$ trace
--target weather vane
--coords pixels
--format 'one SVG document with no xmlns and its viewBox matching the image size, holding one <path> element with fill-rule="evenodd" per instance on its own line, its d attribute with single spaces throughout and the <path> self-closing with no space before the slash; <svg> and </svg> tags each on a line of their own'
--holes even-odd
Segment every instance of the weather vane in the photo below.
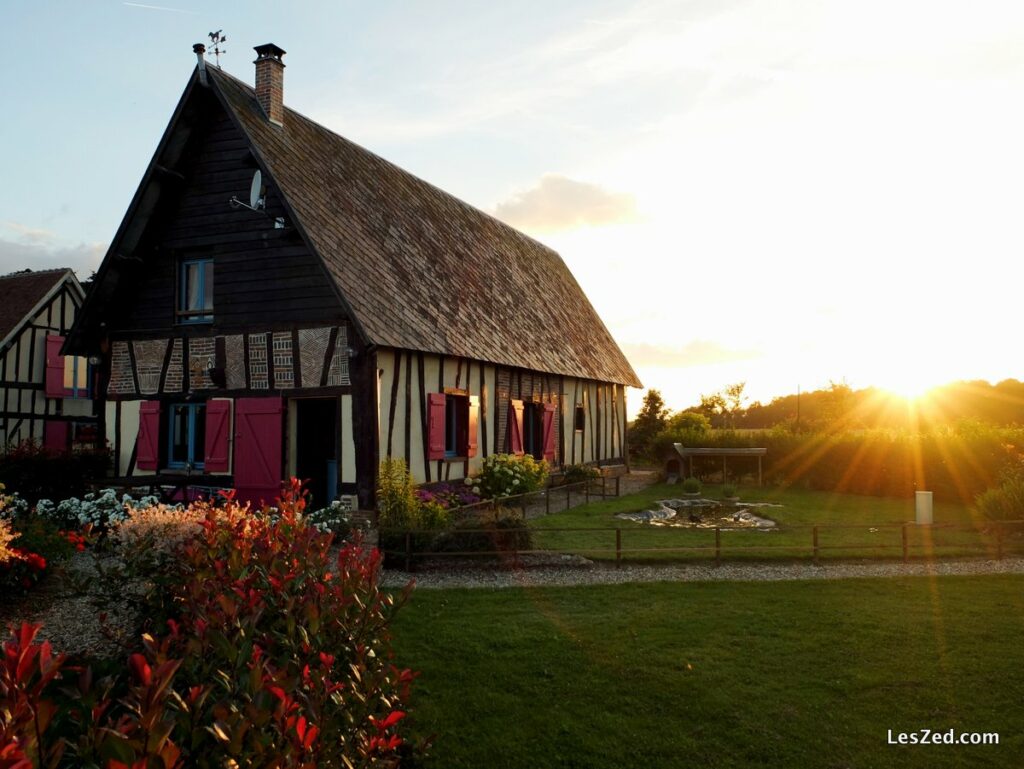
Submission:
<svg viewBox="0 0 1024 769">
<path fill-rule="evenodd" d="M 215 56 L 215 62 L 217 67 L 219 68 L 219 55 L 227 53 L 226 49 L 222 49 L 220 46 L 228 40 L 224 34 L 222 29 L 215 32 L 210 32 L 208 36 L 213 47 L 213 52 Z"/>
</svg>

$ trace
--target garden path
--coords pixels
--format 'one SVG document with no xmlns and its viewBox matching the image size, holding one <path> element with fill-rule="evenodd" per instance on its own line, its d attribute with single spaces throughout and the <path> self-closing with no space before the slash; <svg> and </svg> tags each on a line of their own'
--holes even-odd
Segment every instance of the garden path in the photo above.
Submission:
<svg viewBox="0 0 1024 769">
<path fill-rule="evenodd" d="M 414 579 L 418 588 L 431 589 L 458 588 L 499 588 L 549 586 L 568 586 L 654 582 L 760 581 L 826 580 L 857 578 L 994 574 L 1024 574 L 1024 558 L 1009 558 L 1001 560 L 973 559 L 913 562 L 833 563 L 818 565 L 799 563 L 774 564 L 670 565 L 631 565 L 619 567 L 596 564 L 575 556 L 548 556 L 521 556 L 521 568 L 460 568 L 453 566 L 410 573 L 396 570 L 386 570 L 382 581 L 385 586 L 401 586 Z"/>
</svg>

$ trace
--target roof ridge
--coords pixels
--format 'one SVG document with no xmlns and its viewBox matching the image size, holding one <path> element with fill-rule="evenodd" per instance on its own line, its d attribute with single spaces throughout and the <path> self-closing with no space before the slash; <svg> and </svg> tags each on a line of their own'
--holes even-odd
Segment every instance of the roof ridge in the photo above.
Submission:
<svg viewBox="0 0 1024 769">
<path fill-rule="evenodd" d="M 40 275 L 50 273 L 64 273 L 72 270 L 72 268 L 66 267 L 61 267 L 57 268 L 50 268 L 35 270 L 28 268 L 21 270 L 17 270 L 6 274 L 0 275 L 0 280 L 15 277 Z"/>
<path fill-rule="evenodd" d="M 470 203 L 410 171 L 317 121 L 305 114 L 284 104 L 285 111 L 305 121 L 318 130 L 324 131 L 370 155 L 404 175 L 414 178 L 417 182 L 426 185 L 457 204 L 487 218 L 515 236 L 529 241 L 561 259 L 560 253 L 550 246 L 525 233 L 490 213 Z M 252 94 L 252 98 L 256 99 L 254 86 L 219 68 L 214 70 L 218 74 L 232 79 Z"/>
</svg>

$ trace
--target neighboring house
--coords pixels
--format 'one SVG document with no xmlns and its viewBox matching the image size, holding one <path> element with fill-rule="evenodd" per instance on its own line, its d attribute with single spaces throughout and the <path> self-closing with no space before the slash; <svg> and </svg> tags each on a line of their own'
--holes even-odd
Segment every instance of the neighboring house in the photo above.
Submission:
<svg viewBox="0 0 1024 769">
<path fill-rule="evenodd" d="M 257 47 L 255 90 L 200 59 L 114 240 L 68 342 L 68 352 L 103 356 L 104 434 L 115 449 L 117 476 L 172 478 L 187 472 L 196 484 L 235 486 L 243 499 L 272 499 L 288 474 L 310 479 L 317 504 L 338 494 L 357 495 L 360 506 L 372 505 L 378 462 L 388 456 L 406 459 L 417 482 L 461 479 L 496 452 L 530 453 L 556 464 L 626 462 L 626 386 L 641 386 L 636 375 L 559 256 L 545 246 L 283 106 L 283 50 L 269 44 Z"/>
<path fill-rule="evenodd" d="M 93 448 L 97 441 L 97 422 L 91 397 L 91 373 L 85 358 L 76 356 L 62 357 L 60 350 L 84 299 L 84 292 L 72 270 L 63 268 L 43 271 L 26 270 L 0 277 L 0 450 L 6 451 L 28 440 L 54 450 L 65 451 L 74 447 Z"/>
</svg>

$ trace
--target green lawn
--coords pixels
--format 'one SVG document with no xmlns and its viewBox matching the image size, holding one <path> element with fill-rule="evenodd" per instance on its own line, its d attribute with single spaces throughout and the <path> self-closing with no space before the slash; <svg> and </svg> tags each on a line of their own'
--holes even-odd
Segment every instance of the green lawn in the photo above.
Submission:
<svg viewBox="0 0 1024 769">
<path fill-rule="evenodd" d="M 491 590 L 418 590 L 395 624 L 397 662 L 423 672 L 413 691 L 413 725 L 419 732 L 437 735 L 428 767 L 535 769 L 547 767 L 846 767 L 1020 767 L 1024 749 L 1024 576 L 990 576 L 763 583 L 692 583 Z M 909 732 L 923 728 L 1000 733 L 999 746 L 887 745 L 887 729 Z"/>
<path fill-rule="evenodd" d="M 779 530 L 772 532 L 744 530 L 722 532 L 723 558 L 734 559 L 810 558 L 813 536 L 810 526 L 819 525 L 819 554 L 821 558 L 902 558 L 901 529 L 893 524 L 914 520 L 914 501 L 792 489 L 759 489 L 751 487 L 740 489 L 743 500 L 779 503 L 782 508 L 767 508 L 763 513 L 779 522 Z M 531 521 L 537 548 L 577 553 L 599 559 L 615 559 L 615 532 L 608 528 L 621 528 L 623 558 L 633 561 L 711 559 L 713 552 L 664 552 L 649 548 L 714 547 L 714 530 L 660 527 L 615 518 L 615 513 L 648 509 L 654 500 L 681 496 L 681 486 L 655 485 L 638 494 L 599 501 Z M 943 529 L 928 531 L 911 525 L 907 533 L 912 557 L 995 554 L 995 535 Z M 961 504 L 938 500 L 935 505 L 934 519 L 937 524 L 967 525 L 975 522 L 969 509 Z M 1006 553 L 1024 550 L 1024 541 L 1018 536 L 1007 538 L 1003 546 Z M 705 496 L 712 499 L 721 497 L 718 487 L 705 488 Z M 590 531 L 553 531 L 561 527 L 594 529 Z M 862 528 L 828 529 L 824 527 L 854 525 Z"/>
</svg>

